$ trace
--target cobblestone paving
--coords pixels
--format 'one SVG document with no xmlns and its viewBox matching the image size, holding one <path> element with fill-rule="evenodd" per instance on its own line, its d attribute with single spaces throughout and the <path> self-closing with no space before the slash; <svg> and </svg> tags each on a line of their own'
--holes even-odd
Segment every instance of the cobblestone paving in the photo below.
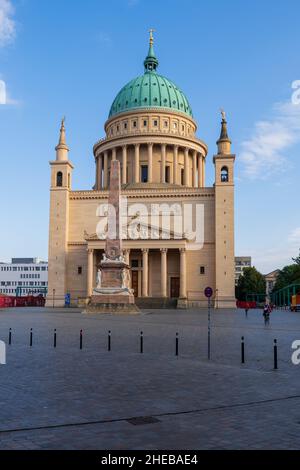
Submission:
<svg viewBox="0 0 300 470">
<path fill-rule="evenodd" d="M 261 311 L 250 311 L 247 320 L 243 311 L 212 311 L 212 360 L 207 362 L 207 311 L 146 311 L 137 316 L 83 315 L 78 310 L 24 309 L 0 310 L 0 339 L 8 342 L 8 330 L 12 327 L 12 345 L 7 347 L 7 365 L 0 368 L 0 449 L 249 449 L 272 448 L 299 449 L 300 411 L 300 367 L 291 364 L 291 342 L 300 338 L 300 315 L 288 312 L 273 312 L 270 327 L 264 327 Z M 128 421 L 132 417 L 154 416 L 158 421 L 147 424 L 135 425 Z M 279 370 L 273 371 L 273 341 L 278 340 Z M 240 364 L 240 337 L 245 336 L 246 364 Z M 112 351 L 107 351 L 107 331 L 112 331 Z M 139 353 L 139 339 L 141 330 L 144 336 L 144 354 Z M 179 357 L 175 356 L 175 333 L 179 332 Z M 53 329 L 57 328 L 57 349 L 53 348 Z M 79 349 L 79 330 L 83 329 L 83 350 Z M 33 327 L 33 347 L 29 346 L 29 329 Z"/>
</svg>

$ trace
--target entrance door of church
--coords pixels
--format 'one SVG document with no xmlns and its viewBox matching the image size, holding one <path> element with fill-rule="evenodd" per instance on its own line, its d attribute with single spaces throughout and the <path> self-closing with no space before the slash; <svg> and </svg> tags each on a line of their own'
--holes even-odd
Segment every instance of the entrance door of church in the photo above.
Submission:
<svg viewBox="0 0 300 470">
<path fill-rule="evenodd" d="M 138 277 L 138 272 L 137 270 L 133 270 L 131 273 L 132 281 L 132 288 L 134 291 L 134 296 L 137 297 L 138 297 L 139 288 Z"/>
<path fill-rule="evenodd" d="M 180 278 L 178 277 L 172 277 L 171 279 L 170 288 L 171 292 L 169 293 L 171 294 L 170 297 L 173 298 L 179 298 L 180 292 Z"/>
</svg>

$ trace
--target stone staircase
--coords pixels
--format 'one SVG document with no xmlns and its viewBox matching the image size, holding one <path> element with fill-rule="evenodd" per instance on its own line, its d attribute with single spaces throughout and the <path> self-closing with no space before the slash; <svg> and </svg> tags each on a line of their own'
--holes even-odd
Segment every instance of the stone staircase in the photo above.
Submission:
<svg viewBox="0 0 300 470">
<path fill-rule="evenodd" d="M 136 305 L 141 309 L 175 309 L 177 306 L 177 299 L 150 297 L 144 298 L 140 297 L 135 299 Z"/>
</svg>

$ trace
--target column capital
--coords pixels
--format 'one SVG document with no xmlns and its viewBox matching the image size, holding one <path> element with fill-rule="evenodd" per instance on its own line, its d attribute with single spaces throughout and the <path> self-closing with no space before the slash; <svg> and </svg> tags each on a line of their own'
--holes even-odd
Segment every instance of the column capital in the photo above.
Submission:
<svg viewBox="0 0 300 470">
<path fill-rule="evenodd" d="M 91 248 L 87 248 L 87 250 L 88 254 L 92 254 L 94 251 L 95 250 Z"/>
<path fill-rule="evenodd" d="M 188 148 L 190 147 L 185 147 L 184 150 L 185 153 L 188 154 L 190 149 Z"/>
<path fill-rule="evenodd" d="M 186 251 L 187 251 L 185 247 L 183 248 L 179 248 L 180 253 L 186 253 Z"/>
<path fill-rule="evenodd" d="M 161 146 L 161 147 L 165 149 L 167 146 L 167 144 L 166 143 L 162 143 Z"/>
<path fill-rule="evenodd" d="M 148 147 L 153 147 L 154 143 L 155 142 L 147 142 Z"/>
<path fill-rule="evenodd" d="M 142 253 L 149 253 L 149 249 L 147 248 L 143 248 L 141 249 Z"/>
<path fill-rule="evenodd" d="M 123 144 L 122 147 L 123 150 L 126 150 L 128 145 L 127 144 Z"/>
<path fill-rule="evenodd" d="M 168 252 L 168 248 L 160 248 L 161 253 L 167 253 Z"/>
<path fill-rule="evenodd" d="M 141 144 L 140 143 L 136 143 L 134 144 L 135 148 L 139 148 Z"/>
</svg>

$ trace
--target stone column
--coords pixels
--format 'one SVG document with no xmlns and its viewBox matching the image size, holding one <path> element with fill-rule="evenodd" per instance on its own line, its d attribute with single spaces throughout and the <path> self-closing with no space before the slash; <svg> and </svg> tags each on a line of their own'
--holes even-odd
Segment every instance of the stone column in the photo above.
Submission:
<svg viewBox="0 0 300 470">
<path fill-rule="evenodd" d="M 190 149 L 186 148 L 184 150 L 184 184 L 185 186 L 189 186 L 189 150 Z"/>
<path fill-rule="evenodd" d="M 193 152 L 193 187 L 196 188 L 197 186 L 197 152 L 195 149 Z"/>
<path fill-rule="evenodd" d="M 99 166 L 98 171 L 99 171 L 98 175 L 99 179 L 99 184 L 98 189 L 103 189 L 103 182 L 102 178 L 103 166 L 103 155 L 101 154 L 99 158 Z"/>
<path fill-rule="evenodd" d="M 105 151 L 104 154 L 104 189 L 107 189 L 108 187 L 108 151 Z"/>
<path fill-rule="evenodd" d="M 99 189 L 98 183 L 99 185 L 99 154 L 97 158 L 95 158 L 96 174 L 95 184 L 94 189 L 97 190 Z"/>
<path fill-rule="evenodd" d="M 139 155 L 140 149 L 140 144 L 135 144 L 135 172 L 134 179 L 135 183 L 139 183 L 140 181 L 140 153 Z"/>
<path fill-rule="evenodd" d="M 153 143 L 148 143 L 148 182 L 151 183 L 153 182 Z"/>
<path fill-rule="evenodd" d="M 93 263 L 94 257 L 94 253 L 93 249 L 88 249 L 88 255 L 87 274 L 87 295 L 88 297 L 92 295 L 93 285 L 93 275 L 94 261 Z"/>
<path fill-rule="evenodd" d="M 201 154 L 198 154 L 198 187 L 201 188 L 202 186 L 202 176 L 203 178 L 202 171 L 202 158 Z"/>
<path fill-rule="evenodd" d="M 116 149 L 115 146 L 112 150 L 112 160 L 116 160 Z"/>
<path fill-rule="evenodd" d="M 122 184 L 126 184 L 127 182 L 127 147 L 125 144 L 122 148 Z"/>
<path fill-rule="evenodd" d="M 161 251 L 161 297 L 167 297 L 167 251 L 169 251 L 165 248 L 163 248 L 159 251 Z"/>
<path fill-rule="evenodd" d="M 161 183 L 165 183 L 165 176 L 166 158 L 166 144 L 162 144 L 161 147 Z"/>
<path fill-rule="evenodd" d="M 124 259 L 126 264 L 129 265 L 130 259 L 130 249 L 125 249 L 124 251 L 123 249 L 123 253 Z"/>
<path fill-rule="evenodd" d="M 142 249 L 143 262 L 142 281 L 142 296 L 144 297 L 148 297 L 148 259 L 149 249 Z"/>
<path fill-rule="evenodd" d="M 178 146 L 176 145 L 174 145 L 173 152 L 173 183 L 176 184 L 180 184 L 180 182 L 178 182 Z"/>
<path fill-rule="evenodd" d="M 202 187 L 205 187 L 205 159 L 202 155 Z"/>
<path fill-rule="evenodd" d="M 186 286 L 186 250 L 187 249 L 183 248 L 181 249 L 180 250 L 180 298 L 184 299 L 185 298 L 187 297 Z"/>
</svg>

